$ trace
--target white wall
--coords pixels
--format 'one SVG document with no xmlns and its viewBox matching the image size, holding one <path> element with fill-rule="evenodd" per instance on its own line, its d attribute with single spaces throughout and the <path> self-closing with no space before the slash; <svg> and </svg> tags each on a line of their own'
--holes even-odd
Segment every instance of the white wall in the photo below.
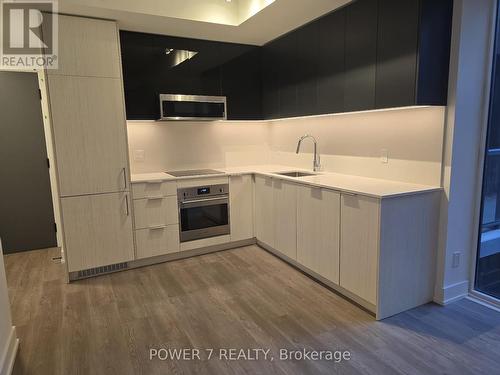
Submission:
<svg viewBox="0 0 500 375">
<path fill-rule="evenodd" d="M 131 173 L 155 172 L 171 170 L 205 168 L 219 168 L 230 166 L 267 163 L 269 155 L 267 123 L 258 122 L 128 122 L 128 131 Z M 145 162 L 137 162 L 134 156 L 136 150 L 145 150 Z"/>
<path fill-rule="evenodd" d="M 8 296 L 7 284 L 6 280 L 2 249 L 0 240 L 0 375 L 10 374 L 14 361 L 17 349 L 18 341 L 15 330 L 12 324 L 10 309 L 10 304 Z"/>
<path fill-rule="evenodd" d="M 322 166 L 325 171 L 440 186 L 444 120 L 444 107 L 422 107 L 322 116 L 303 119 L 299 118 L 274 121 L 270 126 L 271 161 L 276 164 L 295 165 L 312 169 L 312 157 L 313 143 L 309 140 L 305 140 L 298 156 L 295 152 L 298 138 L 305 134 L 312 134 L 318 141 Z M 388 153 L 388 163 L 381 163 L 382 149 Z M 303 154 L 304 150 L 310 154 Z"/>
<path fill-rule="evenodd" d="M 483 137 L 486 121 L 490 72 L 494 12 L 494 0 L 455 0 L 454 5 L 453 29 L 450 71 L 449 98 L 447 109 L 445 147 L 443 158 L 443 185 L 445 192 L 442 199 L 438 264 L 435 297 L 436 302 L 447 303 L 468 294 L 477 244 L 477 219 L 479 208 L 477 199 L 480 193 L 481 177 L 479 173 L 481 162 L 480 155 L 484 148 L 484 141 Z M 460 253 L 461 261 L 458 267 L 452 268 L 452 259 L 455 252 Z"/>
<path fill-rule="evenodd" d="M 295 150 L 298 138 L 305 133 L 313 134 L 318 140 L 324 170 L 335 172 L 433 185 L 440 185 L 444 118 L 444 107 L 421 107 L 368 112 L 352 113 L 258 122 L 129 122 L 128 126 L 132 173 L 154 172 L 174 169 L 209 168 L 270 163 L 312 168 L 312 143 L 308 140 L 304 142 L 301 154 L 296 155 Z M 142 163 L 134 160 L 135 150 L 145 150 L 145 159 Z M 380 163 L 381 149 L 388 150 L 389 163 Z"/>
</svg>

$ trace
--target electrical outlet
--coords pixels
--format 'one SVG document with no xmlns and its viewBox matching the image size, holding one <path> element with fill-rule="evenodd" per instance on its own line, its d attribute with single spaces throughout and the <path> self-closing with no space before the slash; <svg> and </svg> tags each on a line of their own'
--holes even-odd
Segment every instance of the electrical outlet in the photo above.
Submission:
<svg viewBox="0 0 500 375">
<path fill-rule="evenodd" d="M 452 258 L 452 268 L 458 268 L 460 264 L 460 260 L 461 252 L 454 252 Z"/>
<path fill-rule="evenodd" d="M 134 161 L 141 162 L 143 162 L 145 159 L 145 151 L 140 149 L 136 149 L 135 151 L 134 149 Z"/>
<path fill-rule="evenodd" d="M 386 149 L 381 149 L 380 152 L 380 157 L 381 163 L 385 163 L 384 164 L 388 163 L 388 150 Z"/>
</svg>

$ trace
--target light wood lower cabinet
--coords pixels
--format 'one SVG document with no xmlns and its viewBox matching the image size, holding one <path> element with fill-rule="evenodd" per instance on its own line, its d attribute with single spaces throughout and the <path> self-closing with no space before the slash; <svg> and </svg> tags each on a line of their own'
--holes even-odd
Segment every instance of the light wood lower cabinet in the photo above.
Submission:
<svg viewBox="0 0 500 375">
<path fill-rule="evenodd" d="M 69 271 L 72 272 L 107 265 L 129 261 L 134 259 L 134 247 L 130 201 L 129 192 L 114 193 L 61 198 L 61 205 L 64 227 L 65 247 Z"/>
<path fill-rule="evenodd" d="M 169 196 L 167 197 L 134 199 L 134 207 L 135 229 L 141 229 L 165 225 L 178 224 L 177 196 Z"/>
<path fill-rule="evenodd" d="M 273 186 L 273 182 L 272 178 L 255 175 L 255 230 L 257 239 L 262 242 L 274 248 L 275 248 L 275 226 L 274 207 Z"/>
<path fill-rule="evenodd" d="M 304 186 L 297 186 L 297 261 L 301 264 L 323 277 L 337 284 L 339 283 L 339 258 L 340 202 L 340 193 L 320 188 Z"/>
<path fill-rule="evenodd" d="M 134 199 L 147 198 L 151 198 L 171 196 L 177 196 L 177 185 L 176 181 L 163 181 L 151 181 L 136 183 L 132 183 L 132 191 Z"/>
<path fill-rule="evenodd" d="M 293 260 L 297 260 L 297 185 L 283 180 L 273 179 L 273 193 L 274 211 L 273 215 L 274 219 L 274 248 Z"/>
<path fill-rule="evenodd" d="M 292 260 L 306 272 L 319 276 L 330 285 L 376 314 L 377 319 L 382 319 L 428 302 L 432 301 L 435 266 L 439 209 L 439 192 L 380 198 L 340 192 L 256 175 L 255 180 L 255 226 L 257 239 L 278 254 Z"/>
<path fill-rule="evenodd" d="M 173 225 L 167 225 L 136 230 L 137 258 L 138 259 L 162 255 L 177 252 L 179 251 L 179 228 L 177 224 Z"/>
<path fill-rule="evenodd" d="M 379 239 L 380 217 L 380 200 L 373 198 L 361 196 L 354 196 L 342 194 L 341 212 L 340 279 L 340 285 L 344 288 L 374 305 L 377 303 L 377 280 Z"/>
<path fill-rule="evenodd" d="M 238 241 L 253 238 L 254 236 L 254 198 L 253 179 L 252 175 L 244 175 L 240 176 L 231 176 L 229 193 L 230 199 L 230 232 L 231 241 Z"/>
</svg>

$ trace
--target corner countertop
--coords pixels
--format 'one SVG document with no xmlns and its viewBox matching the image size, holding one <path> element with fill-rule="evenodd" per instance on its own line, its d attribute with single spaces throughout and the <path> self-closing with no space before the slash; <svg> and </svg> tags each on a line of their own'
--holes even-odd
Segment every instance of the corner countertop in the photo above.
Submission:
<svg viewBox="0 0 500 375">
<path fill-rule="evenodd" d="M 315 175 L 311 176 L 296 178 L 279 175 L 275 173 L 295 171 L 311 172 L 302 168 L 296 168 L 288 166 L 278 165 L 256 165 L 254 166 L 248 166 L 225 168 L 215 168 L 222 173 L 216 174 L 182 177 L 175 177 L 163 172 L 151 173 L 132 174 L 131 179 L 132 183 L 156 182 L 165 181 L 193 179 L 199 179 L 211 177 L 232 176 L 251 174 L 261 175 L 293 182 L 298 184 L 335 190 L 346 193 L 357 194 L 377 198 L 388 198 L 440 191 L 442 187 L 408 183 L 381 179 L 327 172 L 319 172 Z"/>
</svg>

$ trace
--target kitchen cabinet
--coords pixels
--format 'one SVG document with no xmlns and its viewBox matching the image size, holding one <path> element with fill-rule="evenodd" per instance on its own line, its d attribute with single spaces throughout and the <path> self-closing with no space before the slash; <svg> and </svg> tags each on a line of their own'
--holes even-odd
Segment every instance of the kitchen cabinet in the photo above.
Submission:
<svg viewBox="0 0 500 375">
<path fill-rule="evenodd" d="M 134 205 L 134 209 L 135 229 L 139 229 L 169 225 L 170 224 L 178 224 L 178 219 L 177 196 L 170 196 L 166 197 L 154 197 L 138 199 L 134 199 L 133 203 Z"/>
<path fill-rule="evenodd" d="M 128 120 L 156 120 L 160 117 L 159 108 L 159 94 L 185 94 L 190 95 L 227 96 L 228 119 L 243 120 L 262 119 L 261 80 L 261 71 L 260 50 L 256 46 L 150 34 L 126 31 L 120 31 L 121 47 L 127 116 Z M 192 58 L 174 66 L 169 61 L 171 57 L 166 54 L 166 49 L 181 50 L 197 52 Z"/>
<path fill-rule="evenodd" d="M 229 180 L 230 185 L 229 189 L 230 207 L 230 231 L 231 241 L 238 241 L 253 238 L 254 236 L 254 221 L 253 217 L 254 205 L 253 175 L 242 175 L 240 176 L 231 176 Z"/>
<path fill-rule="evenodd" d="M 434 293 L 434 286 L 439 204 L 439 193 L 427 193 L 382 199 L 355 195 L 342 194 L 341 200 L 340 249 L 340 287 L 357 297 L 371 304 L 366 307 L 375 312 L 378 320 L 431 301 Z"/>
<path fill-rule="evenodd" d="M 151 181 L 141 182 L 132 184 L 132 190 L 134 199 L 147 198 L 160 197 L 173 196 L 177 196 L 177 181 L 169 181 L 153 180 Z"/>
<path fill-rule="evenodd" d="M 103 267 L 133 260 L 135 256 L 133 226 L 133 206 L 129 196 L 130 184 L 127 134 L 120 62 L 118 31 L 116 22 L 63 15 L 59 15 L 59 69 L 48 71 L 47 88 L 55 154 L 55 161 L 61 206 L 64 249 L 67 259 L 70 280 L 85 276 L 77 272 L 90 269 L 90 274 L 97 274 L 117 269 L 115 267 Z"/>
<path fill-rule="evenodd" d="M 317 77 L 319 73 L 320 57 L 320 49 L 319 45 L 320 39 L 320 25 L 317 21 L 308 24 L 297 31 L 296 65 L 297 97 L 297 108 L 293 115 L 312 115 L 318 113 L 318 96 Z"/>
<path fill-rule="evenodd" d="M 61 198 L 62 215 L 64 219 L 64 233 L 67 259 L 69 272 L 73 272 L 108 265 L 130 261 L 134 259 L 134 246 L 130 205 L 131 205 L 129 193 L 125 192 L 78 196 Z"/>
<path fill-rule="evenodd" d="M 255 230 L 256 238 L 263 243 L 275 249 L 275 214 L 274 205 L 273 182 L 273 178 L 256 175 L 255 178 Z"/>
<path fill-rule="evenodd" d="M 418 48 L 419 20 L 419 2 L 414 0 L 385 0 L 379 1 L 378 14 L 377 48 L 376 93 L 376 108 L 408 106 L 415 103 L 417 67 L 417 61 L 415 53 Z"/>
<path fill-rule="evenodd" d="M 273 179 L 273 194 L 274 240 L 274 248 L 291 259 L 297 260 L 297 244 L 296 240 L 297 226 L 297 185 L 280 179 Z"/>
<path fill-rule="evenodd" d="M 54 140 L 56 153 L 60 195 L 65 196 L 122 191 L 128 190 L 129 178 L 127 140 L 121 83 L 119 78 L 108 78 L 65 76 L 56 75 L 48 77 L 48 84 L 50 99 Z"/>
<path fill-rule="evenodd" d="M 380 219 L 380 204 L 378 199 L 356 195 L 350 195 L 342 194 L 341 198 L 340 249 L 340 286 L 374 305 L 377 303 L 377 275 Z"/>
<path fill-rule="evenodd" d="M 50 69 L 46 70 L 48 75 L 65 75 L 121 78 L 121 71 L 118 38 L 118 30 L 115 22 L 88 18 L 67 16 L 58 14 L 58 25 L 59 29 L 58 38 L 59 47 L 58 52 L 58 69 Z M 47 27 L 50 23 L 42 23 L 42 28 Z M 49 30 L 43 30 L 49 36 Z"/>
<path fill-rule="evenodd" d="M 382 198 L 312 186 L 278 178 L 255 175 L 255 217 L 256 239 L 268 250 L 345 295 L 376 314 L 378 320 L 432 301 L 435 269 L 440 193 L 431 192 Z"/>
<path fill-rule="evenodd" d="M 311 81 L 316 81 L 317 91 L 317 114 L 339 113 L 344 111 L 345 68 L 345 34 L 346 8 L 342 8 L 321 18 L 317 21 L 318 27 L 318 65 L 317 76 L 311 76 L 307 79 Z"/>
<path fill-rule="evenodd" d="M 340 234 L 340 195 L 338 192 L 321 188 L 298 185 L 297 190 L 297 262 L 323 277 L 336 284 L 339 284 L 339 256 Z"/>
<path fill-rule="evenodd" d="M 377 44 L 377 0 L 359 0 L 352 3 L 347 7 L 346 12 L 345 47 L 345 76 L 344 99 L 344 111 L 350 111 L 367 110 L 375 108 L 375 91 Z"/>
<path fill-rule="evenodd" d="M 174 253 L 179 251 L 179 227 L 176 223 L 175 225 L 160 225 L 136 230 L 137 254 L 136 259 L 140 259 L 163 255 Z"/>
</svg>

